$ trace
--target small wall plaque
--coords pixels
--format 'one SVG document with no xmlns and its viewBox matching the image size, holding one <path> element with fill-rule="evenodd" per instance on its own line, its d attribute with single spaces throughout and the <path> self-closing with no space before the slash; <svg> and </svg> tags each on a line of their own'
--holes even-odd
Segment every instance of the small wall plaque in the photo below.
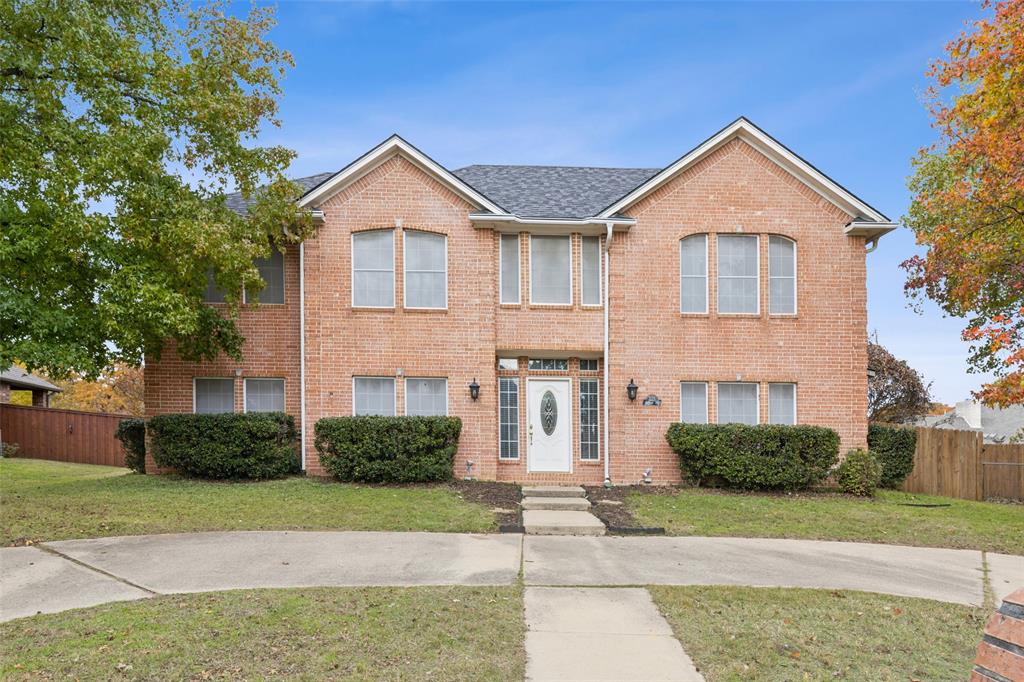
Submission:
<svg viewBox="0 0 1024 682">
<path fill-rule="evenodd" d="M 662 402 L 660 398 L 655 395 L 651 394 L 646 397 L 643 401 L 642 406 L 660 406 Z"/>
</svg>

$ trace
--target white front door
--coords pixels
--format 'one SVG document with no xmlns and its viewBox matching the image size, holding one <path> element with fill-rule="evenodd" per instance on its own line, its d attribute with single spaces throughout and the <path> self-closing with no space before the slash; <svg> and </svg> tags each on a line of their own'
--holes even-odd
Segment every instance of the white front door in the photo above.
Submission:
<svg viewBox="0 0 1024 682">
<path fill-rule="evenodd" d="M 571 472 L 572 419 L 570 379 L 528 379 L 528 471 L 547 472 Z"/>
</svg>

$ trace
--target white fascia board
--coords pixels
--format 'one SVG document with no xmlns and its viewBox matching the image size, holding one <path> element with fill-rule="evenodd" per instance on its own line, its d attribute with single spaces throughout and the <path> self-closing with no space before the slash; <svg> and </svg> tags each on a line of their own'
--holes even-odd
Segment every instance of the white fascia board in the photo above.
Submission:
<svg viewBox="0 0 1024 682">
<path fill-rule="evenodd" d="M 504 232 L 516 233 L 522 231 L 528 231 L 540 234 L 567 234 L 571 232 L 599 235 L 605 234 L 609 225 L 620 231 L 627 231 L 636 223 L 635 219 L 626 217 L 604 218 L 534 218 L 518 216 L 510 214 L 469 214 L 474 227 Z"/>
<path fill-rule="evenodd" d="M 847 236 L 862 236 L 868 238 L 869 240 L 876 239 L 898 228 L 898 224 L 890 222 L 875 222 L 855 221 L 850 223 L 846 226 L 844 231 Z"/>
<path fill-rule="evenodd" d="M 297 203 L 300 208 L 316 206 L 341 189 L 358 179 L 377 166 L 396 155 L 401 155 L 441 181 L 469 202 L 483 209 L 503 214 L 505 210 L 491 201 L 397 135 L 392 136 L 359 158 L 306 194 Z"/>
<path fill-rule="evenodd" d="M 598 217 L 607 217 L 621 212 L 678 174 L 737 136 L 750 144 L 806 185 L 848 214 L 852 217 L 865 216 L 877 222 L 889 222 L 886 217 L 846 190 L 745 119 L 741 118 L 710 138 L 602 212 Z"/>
</svg>

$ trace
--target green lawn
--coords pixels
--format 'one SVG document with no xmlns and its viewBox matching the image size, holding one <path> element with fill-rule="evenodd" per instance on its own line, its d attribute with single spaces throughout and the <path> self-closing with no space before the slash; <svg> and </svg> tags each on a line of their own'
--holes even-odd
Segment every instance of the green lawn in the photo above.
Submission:
<svg viewBox="0 0 1024 682">
<path fill-rule="evenodd" d="M 627 505 L 641 525 L 663 527 L 672 535 L 725 536 L 836 540 L 975 549 L 1024 555 L 1024 505 L 996 504 L 926 496 L 893 491 L 880 491 L 874 499 L 860 499 L 838 494 L 824 493 L 787 495 L 747 494 L 682 488 L 672 494 L 665 491 L 635 492 L 627 496 Z M 949 504 L 942 507 L 914 507 L 905 504 Z"/>
<path fill-rule="evenodd" d="M 126 469 L 24 459 L 0 459 L 0 546 L 35 541 L 122 535 L 216 530 L 305 529 L 486 532 L 496 529 L 495 515 L 487 507 L 463 500 L 450 486 L 375 487 L 344 484 L 300 477 L 257 483 L 224 483 L 189 480 L 171 476 L 150 476 L 128 473 Z"/>
<path fill-rule="evenodd" d="M 168 596 L 21 619 L 0 625 L 0 641 L 4 641 L 4 654 L 0 659 L 0 679 L 157 680 L 186 679 L 262 679 L 266 678 L 376 680 L 523 680 L 525 664 L 522 600 L 519 587 L 449 588 L 334 588 L 244 591 Z"/>
<path fill-rule="evenodd" d="M 738 681 L 848 680 L 941 682 L 967 679 L 987 614 L 985 610 L 925 600 L 846 591 L 721 587 L 654 587 L 649 590 L 683 646 L 709 682 Z"/>
</svg>

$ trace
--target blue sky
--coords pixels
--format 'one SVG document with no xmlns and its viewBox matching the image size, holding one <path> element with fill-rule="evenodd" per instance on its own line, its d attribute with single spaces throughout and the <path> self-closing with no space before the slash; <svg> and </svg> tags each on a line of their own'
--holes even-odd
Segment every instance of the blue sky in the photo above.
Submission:
<svg viewBox="0 0 1024 682">
<path fill-rule="evenodd" d="M 974 3 L 738 3 L 734 4 L 614 3 L 343 3 L 282 1 L 272 39 L 294 55 L 297 67 L 285 77 L 281 129 L 268 131 L 262 141 L 285 144 L 300 153 L 291 170 L 297 176 L 338 169 L 395 131 L 450 169 L 473 163 L 516 163 L 653 167 L 664 165 L 742 114 L 896 221 L 905 213 L 909 199 L 905 184 L 913 154 L 934 139 L 921 98 L 928 63 L 941 55 L 944 44 L 982 11 Z M 945 318 L 932 303 L 920 315 L 908 309 L 899 263 L 916 251 L 912 235 L 904 229 L 883 239 L 878 250 L 868 256 L 869 327 L 888 348 L 924 374 L 936 398 L 947 403 L 968 397 L 982 377 L 967 373 L 967 345 L 960 340 L 963 320 Z"/>
</svg>

